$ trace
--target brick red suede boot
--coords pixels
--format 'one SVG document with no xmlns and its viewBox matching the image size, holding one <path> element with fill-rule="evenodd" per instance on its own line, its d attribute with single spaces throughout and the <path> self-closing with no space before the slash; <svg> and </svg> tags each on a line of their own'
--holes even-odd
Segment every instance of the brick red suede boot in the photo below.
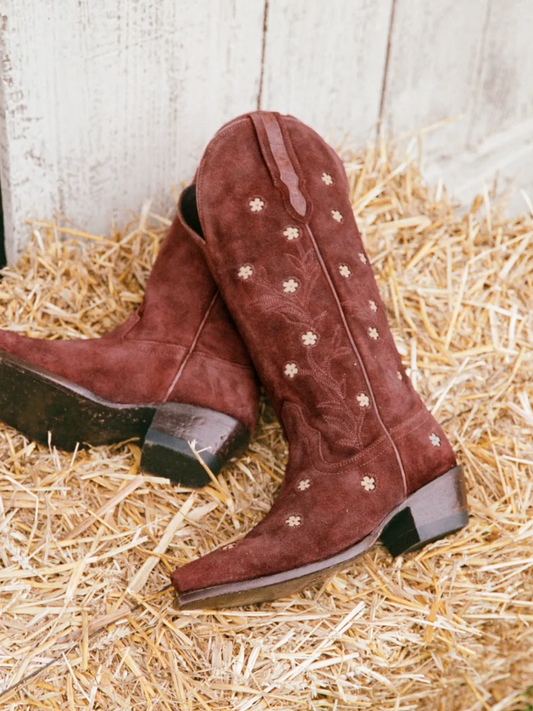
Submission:
<svg viewBox="0 0 533 711">
<path fill-rule="evenodd" d="M 269 514 L 247 537 L 177 569 L 171 577 L 182 608 L 212 608 L 265 601 L 296 590 L 324 575 L 344 567 L 380 539 L 394 556 L 463 528 L 468 519 L 463 476 L 444 432 L 422 403 L 403 368 L 387 322 L 386 313 L 350 206 L 347 180 L 341 160 L 315 132 L 294 118 L 267 112 L 253 112 L 223 127 L 207 148 L 199 170 L 197 184 L 198 208 L 205 241 L 195 238 L 205 249 L 208 263 L 242 335 L 287 436 L 290 455 L 281 492 Z"/>
<path fill-rule="evenodd" d="M 78 442 L 95 445 L 108 444 L 135 437 L 143 440 L 142 470 L 169 478 L 185 486 L 200 486 L 209 482 L 209 477 L 197 459 L 188 443 L 195 440 L 197 449 L 214 473 L 246 446 L 256 421 L 258 405 L 258 388 L 254 371 L 242 342 L 229 316 L 199 248 L 187 233 L 191 231 L 183 220 L 182 211 L 187 209 L 187 198 L 182 196 L 176 217 L 163 243 L 148 282 L 143 304 L 124 324 L 100 339 L 64 341 L 48 341 L 23 337 L 7 331 L 0 331 L 0 419 L 32 439 L 47 444 L 49 431 L 54 445 L 71 451 Z"/>
</svg>

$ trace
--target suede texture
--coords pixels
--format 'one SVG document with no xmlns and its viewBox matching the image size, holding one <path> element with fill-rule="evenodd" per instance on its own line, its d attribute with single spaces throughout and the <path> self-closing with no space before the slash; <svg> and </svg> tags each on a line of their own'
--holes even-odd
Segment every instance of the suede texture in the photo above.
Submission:
<svg viewBox="0 0 533 711">
<path fill-rule="evenodd" d="M 379 525 L 388 514 L 410 494 L 456 465 L 455 455 L 441 428 L 424 406 L 405 373 L 387 322 L 385 309 L 351 209 L 348 184 L 342 161 L 316 133 L 293 117 L 254 111 L 224 126 L 208 146 L 198 171 L 196 191 L 204 241 L 194 238 L 204 247 L 208 264 L 244 340 L 289 441 L 289 460 L 281 491 L 271 511 L 259 525 L 233 547 L 220 549 L 176 570 L 171 579 L 177 591 L 185 592 L 277 573 L 329 557 L 357 543 Z"/>
<path fill-rule="evenodd" d="M 147 285 L 143 305 L 120 326 L 100 339 L 57 341 L 28 338 L 6 331 L 0 331 L 0 349 L 9 352 L 68 380 L 113 403 L 130 404 L 145 404 L 177 402 L 205 407 L 224 413 L 240 421 L 252 432 L 255 426 L 258 408 L 258 382 L 246 350 L 221 298 L 201 250 L 191 237 L 178 205 L 178 212 L 162 244 Z"/>
</svg>

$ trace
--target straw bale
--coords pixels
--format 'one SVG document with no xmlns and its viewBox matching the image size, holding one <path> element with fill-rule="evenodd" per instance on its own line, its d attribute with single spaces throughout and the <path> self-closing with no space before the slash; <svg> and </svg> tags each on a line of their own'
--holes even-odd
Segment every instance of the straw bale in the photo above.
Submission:
<svg viewBox="0 0 533 711">
<path fill-rule="evenodd" d="M 397 160 L 384 144 L 346 161 L 353 203 L 373 263 L 397 343 L 416 388 L 448 432 L 466 470 L 472 516 L 467 531 L 394 561 L 378 546 L 343 573 L 299 594 L 261 606 L 215 612 L 179 612 L 167 587 L 171 569 L 241 536 L 265 515 L 281 479 L 288 449 L 269 406 L 263 403 L 261 423 L 248 453 L 225 471 L 218 483 L 194 494 L 139 472 L 139 447 L 133 442 L 66 453 L 28 442 L 14 430 L 0 425 L 0 690 L 39 671 L 0 701 L 1 709 L 116 709 L 167 710 L 352 709 L 470 711 L 512 711 L 528 706 L 524 693 L 533 678 L 533 434 L 532 381 L 533 217 L 529 213 L 507 220 L 486 190 L 464 215 L 453 210 L 441 185 L 435 192 L 425 186 L 413 159 Z M 168 219 L 151 213 L 148 203 L 126 228 L 107 237 L 88 235 L 61 220 L 32 223 L 33 242 L 16 269 L 7 269 L 0 285 L 0 326 L 40 338 L 98 337 L 119 323 L 139 304 Z"/>
</svg>

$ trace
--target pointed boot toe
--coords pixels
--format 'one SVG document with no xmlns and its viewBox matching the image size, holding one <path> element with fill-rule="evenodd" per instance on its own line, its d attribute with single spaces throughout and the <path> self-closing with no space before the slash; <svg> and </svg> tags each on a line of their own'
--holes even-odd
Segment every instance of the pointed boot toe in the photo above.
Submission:
<svg viewBox="0 0 533 711">
<path fill-rule="evenodd" d="M 24 337 L 7 331 L 0 331 L 0 420 L 17 429 L 30 439 L 46 444 L 50 441 L 61 449 L 72 450 L 79 444 L 102 445 L 137 437 L 143 445 L 141 470 L 168 478 L 181 485 L 195 487 L 210 483 L 210 477 L 198 455 L 214 475 L 230 459 L 246 447 L 257 417 L 258 391 L 256 376 L 243 344 L 227 312 L 201 252 L 190 235 L 192 231 L 183 215 L 187 207 L 180 203 L 177 215 L 163 243 L 149 279 L 143 304 L 128 320 L 112 332 L 99 339 L 64 341 L 48 341 Z"/>
<path fill-rule="evenodd" d="M 333 150 L 313 131 L 295 118 L 268 112 L 254 112 L 238 118 L 220 130 L 207 149 L 200 166 L 196 188 L 204 240 L 195 239 L 204 250 L 212 272 L 274 406 L 289 443 L 289 461 L 279 496 L 267 517 L 241 541 L 179 568 L 171 577 L 182 607 L 219 607 L 265 601 L 298 590 L 346 566 L 380 540 L 394 556 L 409 552 L 462 528 L 469 521 L 463 475 L 444 432 L 421 401 L 404 370 L 387 322 L 385 309 L 353 215 L 343 164 Z"/>
</svg>

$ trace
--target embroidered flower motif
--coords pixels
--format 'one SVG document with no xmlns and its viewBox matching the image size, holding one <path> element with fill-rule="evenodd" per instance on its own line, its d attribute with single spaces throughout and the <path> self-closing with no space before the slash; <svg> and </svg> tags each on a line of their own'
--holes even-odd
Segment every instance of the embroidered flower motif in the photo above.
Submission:
<svg viewBox="0 0 533 711">
<path fill-rule="evenodd" d="M 324 183 L 324 184 L 329 186 L 333 184 L 333 180 L 331 176 L 325 172 L 324 172 L 321 177 L 321 178 Z"/>
<path fill-rule="evenodd" d="M 222 547 L 222 550 L 227 551 L 227 550 L 231 550 L 235 547 L 235 543 L 231 543 Z"/>
<path fill-rule="evenodd" d="M 287 526 L 292 527 L 297 527 L 301 525 L 302 521 L 302 520 L 301 516 L 297 515 L 290 515 L 286 520 L 286 522 Z"/>
<path fill-rule="evenodd" d="M 311 331 L 307 332 L 301 336 L 302 341 L 305 346 L 314 346 L 318 339 L 318 335 Z"/>
<path fill-rule="evenodd" d="M 261 198 L 257 197 L 249 201 L 249 205 L 252 212 L 260 212 L 263 208 L 265 203 L 264 202 Z"/>
<path fill-rule="evenodd" d="M 304 479 L 299 482 L 299 483 L 297 488 L 301 491 L 303 491 L 307 490 L 310 486 L 310 480 L 308 479 Z"/>
<path fill-rule="evenodd" d="M 295 293 L 299 286 L 299 284 L 294 278 L 290 278 L 290 279 L 284 282 L 283 283 L 283 291 L 286 293 Z"/>
<path fill-rule="evenodd" d="M 367 258 L 365 254 L 361 252 L 359 255 L 360 260 L 363 264 L 367 264 Z"/>
<path fill-rule="evenodd" d="M 358 404 L 362 407 L 369 407 L 370 402 L 369 397 L 365 394 L 367 393 L 360 393 L 357 397 Z"/>
<path fill-rule="evenodd" d="M 349 278 L 351 275 L 351 271 L 347 265 L 344 264 L 339 266 L 339 274 L 345 278 Z"/>
<path fill-rule="evenodd" d="M 340 223 L 343 219 L 343 217 L 341 213 L 337 210 L 332 210 L 331 213 L 334 220 Z"/>
<path fill-rule="evenodd" d="M 440 447 L 441 445 L 441 441 L 440 437 L 436 434 L 435 433 L 431 433 L 429 437 L 431 444 L 435 447 Z"/>
<path fill-rule="evenodd" d="M 397 376 L 399 380 L 403 380 L 403 377 L 401 372 L 399 371 L 397 371 Z"/>
<path fill-rule="evenodd" d="M 284 230 L 283 235 L 288 239 L 286 240 L 290 241 L 298 239 L 300 232 L 299 234 L 299 229 L 295 227 L 288 227 Z"/>
<path fill-rule="evenodd" d="M 369 335 L 373 340 L 377 340 L 379 337 L 379 333 L 376 328 L 372 327 L 371 326 L 368 330 Z"/>
<path fill-rule="evenodd" d="M 365 476 L 361 481 L 361 485 L 367 492 L 375 490 L 376 486 L 374 477 Z"/>
<path fill-rule="evenodd" d="M 298 368 L 296 364 L 296 363 L 291 362 L 293 363 L 287 363 L 285 366 L 284 372 L 285 376 L 286 376 L 292 379 L 296 376 L 298 372 Z"/>
<path fill-rule="evenodd" d="M 253 268 L 249 265 L 245 265 L 240 268 L 238 273 L 238 277 L 241 279 L 246 280 L 252 276 L 253 274 Z"/>
<path fill-rule="evenodd" d="M 374 312 L 377 312 L 378 308 L 376 302 L 372 300 L 369 300 L 369 305 L 370 309 Z"/>
</svg>

